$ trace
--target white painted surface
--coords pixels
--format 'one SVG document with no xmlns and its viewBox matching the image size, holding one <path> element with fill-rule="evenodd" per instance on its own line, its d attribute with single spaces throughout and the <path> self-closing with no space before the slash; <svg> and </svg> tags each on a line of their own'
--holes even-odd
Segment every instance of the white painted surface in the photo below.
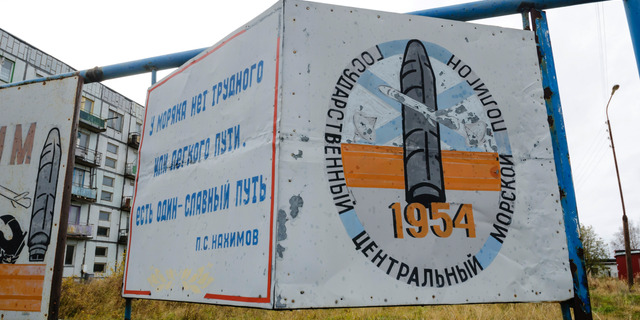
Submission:
<svg viewBox="0 0 640 320">
<path fill-rule="evenodd" d="M 0 90 L 0 109 L 2 113 L 0 120 L 0 130 L 4 131 L 4 142 L 0 132 L 0 144 L 5 145 L 0 150 L 0 183 L 3 195 L 8 195 L 12 192 L 21 195 L 14 204 L 6 197 L 0 197 L 1 222 L 0 226 L 4 239 L 11 241 L 20 237 L 19 232 L 14 234 L 16 221 L 25 236 L 22 249 L 17 252 L 17 259 L 0 263 L 0 269 L 5 274 L 4 281 L 15 281 L 13 295 L 24 296 L 23 299 L 13 300 L 8 298 L 0 299 L 17 302 L 19 309 L 25 304 L 40 304 L 40 312 L 16 310 L 14 306 L 6 307 L 14 311 L 0 311 L 4 318 L 13 319 L 47 319 L 46 315 L 49 311 L 49 302 L 59 228 L 60 217 L 70 143 L 76 143 L 72 134 L 73 120 L 78 88 L 81 84 L 78 77 L 64 79 L 4 89 Z M 26 292 L 20 288 L 32 287 L 26 283 L 42 282 L 42 292 Z M 21 162 L 19 157 L 12 157 L 14 147 L 25 149 L 25 157 Z M 31 257 L 37 252 L 38 245 L 45 249 L 43 259 Z M 31 137 L 33 141 L 32 147 L 28 152 L 29 128 L 36 128 Z M 21 147 L 16 140 L 17 124 L 21 126 Z M 3 251 L 4 258 L 9 259 L 8 253 L 16 256 L 15 252 Z M 25 281 L 26 277 L 10 278 L 16 274 L 33 278 L 29 281 Z M 44 272 L 34 271 L 34 265 L 36 269 L 44 267 Z M 51 194 L 55 196 L 47 198 L 46 194 Z M 7 216 L 12 216 L 15 220 L 11 221 Z M 46 216 L 44 221 L 38 217 Z M 41 301 L 36 300 L 41 295 Z"/>
</svg>

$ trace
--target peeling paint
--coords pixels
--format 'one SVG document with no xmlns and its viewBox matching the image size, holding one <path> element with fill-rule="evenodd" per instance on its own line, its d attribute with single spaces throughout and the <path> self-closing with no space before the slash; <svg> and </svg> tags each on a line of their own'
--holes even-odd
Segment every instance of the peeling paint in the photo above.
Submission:
<svg viewBox="0 0 640 320">
<path fill-rule="evenodd" d="M 298 195 L 295 195 L 291 197 L 289 201 L 290 205 L 290 213 L 291 217 L 295 219 L 298 216 L 299 212 L 299 208 L 301 208 L 302 207 L 304 203 L 303 198 Z"/>
<path fill-rule="evenodd" d="M 277 220 L 277 242 L 287 239 L 286 226 L 287 216 L 285 211 L 284 210 L 280 210 L 278 211 Z M 283 254 L 286 249 L 278 243 L 276 249 L 276 253 L 278 258 L 283 258 Z"/>
<path fill-rule="evenodd" d="M 308 142 L 309 141 L 309 137 L 302 135 L 300 138 L 300 140 L 304 142 Z"/>
<path fill-rule="evenodd" d="M 282 302 L 282 298 L 281 295 L 277 295 L 277 298 L 275 302 L 275 307 L 277 308 L 281 308 L 283 309 L 287 307 L 287 305 L 286 304 Z"/>
<path fill-rule="evenodd" d="M 277 234 L 277 241 L 281 241 L 287 239 L 286 229 L 286 225 L 285 224 L 287 220 L 287 216 L 285 211 L 284 210 L 280 210 L 278 211 L 277 222 L 278 227 Z"/>
<path fill-rule="evenodd" d="M 292 153 L 291 156 L 295 159 L 297 160 L 298 158 L 302 158 L 303 152 L 300 150 L 299 149 L 297 154 Z"/>
<path fill-rule="evenodd" d="M 277 215 L 277 235 L 276 242 L 277 240 L 276 252 L 277 258 L 282 259 L 286 250 L 287 249 L 278 242 L 288 239 L 287 238 L 287 232 L 286 223 L 289 219 L 287 218 L 287 214 L 284 210 L 280 209 Z M 302 197 L 298 195 L 294 195 L 289 199 L 290 209 L 289 207 L 291 218 L 296 219 L 300 213 L 299 209 L 303 206 L 304 202 Z"/>
<path fill-rule="evenodd" d="M 277 255 L 279 258 L 283 258 L 283 254 L 286 249 L 282 246 L 279 244 L 277 244 L 276 251 Z"/>
</svg>

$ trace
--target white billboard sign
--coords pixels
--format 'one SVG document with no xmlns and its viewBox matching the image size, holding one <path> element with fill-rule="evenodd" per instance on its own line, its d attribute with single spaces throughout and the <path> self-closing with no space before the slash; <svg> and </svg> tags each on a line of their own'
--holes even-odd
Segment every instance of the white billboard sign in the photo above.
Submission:
<svg viewBox="0 0 640 320">
<path fill-rule="evenodd" d="M 279 3 L 154 86 L 150 88 L 128 255 L 124 296 L 275 308 L 292 308 L 539 301 L 564 301 L 573 296 L 561 207 L 534 40 L 531 32 L 306 2 L 288 1 Z"/>
<path fill-rule="evenodd" d="M 4 319 L 57 319 L 66 231 L 66 221 L 70 198 L 70 184 L 73 165 L 72 153 L 77 127 L 76 103 L 82 89 L 82 81 L 78 76 L 64 79 L 0 89 L 0 186 L 0 316 Z"/>
</svg>

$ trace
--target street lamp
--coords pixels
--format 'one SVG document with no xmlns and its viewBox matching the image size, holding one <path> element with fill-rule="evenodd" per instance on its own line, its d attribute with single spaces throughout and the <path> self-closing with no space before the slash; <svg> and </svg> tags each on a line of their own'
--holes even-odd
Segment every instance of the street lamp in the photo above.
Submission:
<svg viewBox="0 0 640 320">
<path fill-rule="evenodd" d="M 607 123 L 609 131 L 614 160 L 617 176 L 620 194 L 623 213 L 623 228 L 625 248 L 625 252 L 627 269 L 627 273 L 629 290 L 631 290 L 633 283 L 633 274 L 631 258 L 631 250 L 630 245 L 629 234 L 628 219 L 626 213 L 619 172 L 615 150 L 614 142 L 608 114 L 608 110 L 609 104 L 614 94 L 619 88 L 620 86 L 616 84 L 612 88 L 612 92 L 606 107 L 606 111 Z"/>
</svg>

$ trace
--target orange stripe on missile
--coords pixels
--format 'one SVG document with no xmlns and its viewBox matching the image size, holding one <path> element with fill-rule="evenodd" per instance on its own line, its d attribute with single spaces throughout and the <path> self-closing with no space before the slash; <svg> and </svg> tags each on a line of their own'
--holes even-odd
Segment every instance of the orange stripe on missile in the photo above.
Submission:
<svg viewBox="0 0 640 320">
<path fill-rule="evenodd" d="M 404 189 L 404 175 L 403 152 L 402 147 L 379 146 L 351 144 L 342 144 L 341 148 L 346 182 L 348 187 Z M 450 190 L 477 191 L 497 191 L 501 189 L 500 182 L 498 154 L 483 152 L 449 151 L 442 150 L 441 154 L 443 163 L 445 189 Z"/>
</svg>

